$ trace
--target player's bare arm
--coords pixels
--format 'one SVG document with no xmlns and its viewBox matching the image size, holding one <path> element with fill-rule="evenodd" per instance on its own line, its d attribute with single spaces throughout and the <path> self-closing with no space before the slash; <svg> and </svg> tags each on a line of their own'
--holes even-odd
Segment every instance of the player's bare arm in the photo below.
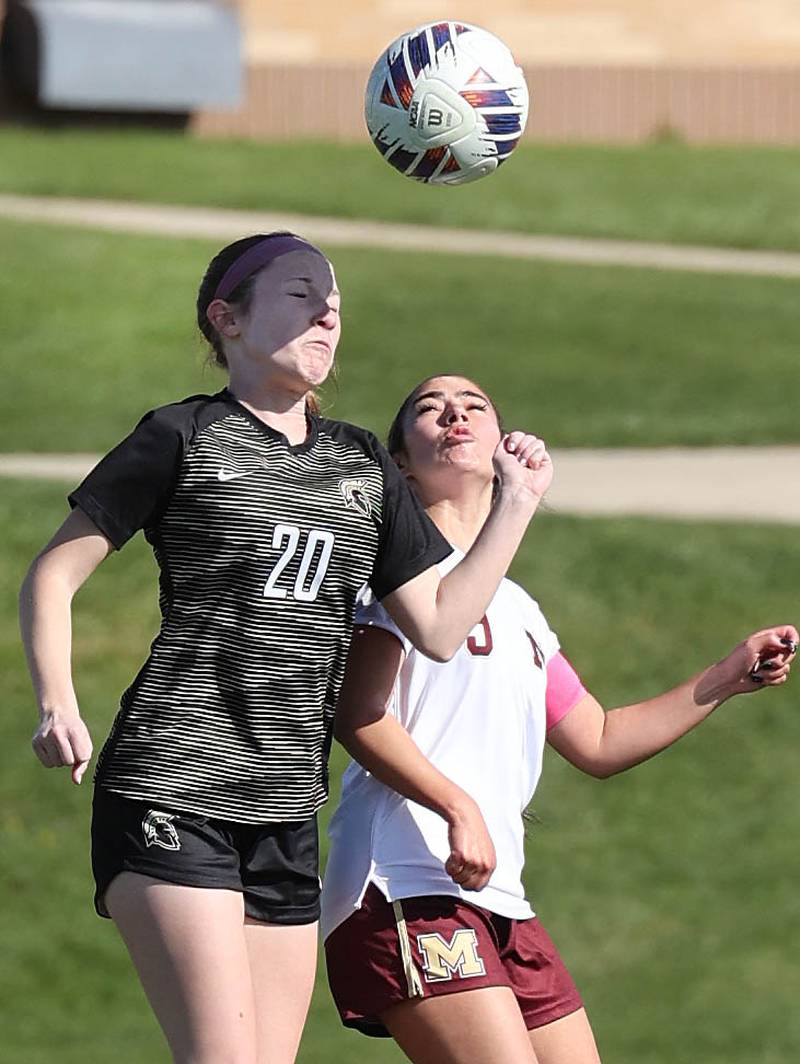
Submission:
<svg viewBox="0 0 800 1064">
<path fill-rule="evenodd" d="M 734 695 L 750 693 L 786 683 L 800 638 L 794 625 L 782 625 L 756 632 L 741 642 L 724 658 L 674 689 L 651 699 L 605 712 L 596 699 L 587 693 L 548 734 L 548 741 L 561 755 L 588 774 L 602 778 L 621 772 L 650 758 L 673 743 L 704 720 L 719 706 Z"/>
<path fill-rule="evenodd" d="M 433 568 L 421 574 L 386 597 L 383 604 L 401 629 L 421 652 L 437 661 L 449 660 L 484 613 L 516 552 L 529 523 L 552 481 L 554 465 L 543 441 L 529 433 L 513 432 L 501 440 L 494 453 L 494 468 L 499 482 L 497 496 L 485 523 L 463 561 L 442 579 Z"/>
<path fill-rule="evenodd" d="M 466 889 L 479 890 L 487 883 L 496 864 L 495 851 L 478 806 L 469 795 L 440 772 L 429 762 L 399 722 L 386 710 L 403 656 L 402 644 L 392 633 L 378 627 L 355 627 L 335 720 L 335 736 L 354 758 L 378 780 L 402 795 L 436 812 L 447 821 L 451 851 L 444 868 L 455 882 Z"/>
<path fill-rule="evenodd" d="M 41 720 L 32 740 L 34 752 L 45 767 L 71 766 L 72 781 L 79 784 L 92 755 L 91 737 L 80 715 L 71 674 L 71 623 L 70 606 L 75 593 L 113 549 L 111 543 L 85 514 L 76 509 L 67 518 L 52 539 L 34 561 L 22 586 L 20 597 L 20 624 Z"/>
</svg>

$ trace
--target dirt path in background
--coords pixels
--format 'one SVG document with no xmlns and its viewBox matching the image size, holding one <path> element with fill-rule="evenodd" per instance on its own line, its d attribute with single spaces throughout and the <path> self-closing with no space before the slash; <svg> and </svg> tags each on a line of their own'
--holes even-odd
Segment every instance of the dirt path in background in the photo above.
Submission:
<svg viewBox="0 0 800 1064">
<path fill-rule="evenodd" d="M 565 449 L 554 451 L 555 481 L 547 499 L 550 508 L 557 513 L 591 515 L 633 515 L 693 519 L 800 524 L 800 446 L 777 447 L 628 450 Z M 0 476 L 47 479 L 76 485 L 100 456 L 84 454 L 60 455 L 0 454 Z"/>
<path fill-rule="evenodd" d="M 229 240 L 251 233 L 283 229 L 295 231 L 324 246 L 346 246 L 486 255 L 598 265 L 610 265 L 722 273 L 741 273 L 780 277 L 800 278 L 800 254 L 774 251 L 755 251 L 623 241 L 522 234 L 508 232 L 452 229 L 359 220 L 348 220 L 292 214 L 117 202 L 0 195 L 0 216 L 5 217 L 118 231 Z"/>
<path fill-rule="evenodd" d="M 367 247 L 489 255 L 581 263 L 800 278 L 800 254 L 693 247 L 441 228 L 234 210 L 0 195 L 0 216 L 116 231 L 229 240 L 247 233 L 288 227 L 324 245 Z M 800 524 L 800 447 L 780 447 L 626 450 L 562 450 L 555 453 L 556 479 L 547 499 L 552 509 L 561 513 L 635 515 L 792 523 Z M 97 455 L 0 455 L 0 476 L 40 478 L 76 483 L 97 460 Z"/>
</svg>

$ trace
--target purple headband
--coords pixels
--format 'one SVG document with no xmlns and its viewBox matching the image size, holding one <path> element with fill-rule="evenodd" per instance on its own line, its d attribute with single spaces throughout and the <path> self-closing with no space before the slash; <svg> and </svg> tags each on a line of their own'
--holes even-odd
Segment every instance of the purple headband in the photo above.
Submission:
<svg viewBox="0 0 800 1064">
<path fill-rule="evenodd" d="M 292 234 L 276 236 L 268 236 L 241 254 L 225 272 L 216 289 L 213 299 L 227 299 L 243 280 L 275 259 L 287 253 L 297 250 L 309 251 L 325 257 L 321 251 L 308 241 Z"/>
</svg>

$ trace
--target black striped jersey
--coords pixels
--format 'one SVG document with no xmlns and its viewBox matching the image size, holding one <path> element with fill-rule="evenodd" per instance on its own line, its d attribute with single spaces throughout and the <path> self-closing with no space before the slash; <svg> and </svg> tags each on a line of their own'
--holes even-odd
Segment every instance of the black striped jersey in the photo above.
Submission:
<svg viewBox="0 0 800 1064">
<path fill-rule="evenodd" d="M 327 764 L 335 705 L 342 679 L 357 598 L 368 585 L 379 600 L 450 553 L 450 548 L 412 494 L 389 456 L 370 432 L 342 422 L 310 416 L 307 440 L 294 446 L 225 391 L 212 396 L 197 396 L 148 412 L 132 433 L 105 457 L 69 497 L 119 549 L 140 528 L 152 546 L 159 569 L 161 625 L 145 663 L 125 694 L 97 766 L 95 782 L 113 792 L 180 810 L 243 823 L 299 821 L 312 815 L 327 798 Z"/>
</svg>

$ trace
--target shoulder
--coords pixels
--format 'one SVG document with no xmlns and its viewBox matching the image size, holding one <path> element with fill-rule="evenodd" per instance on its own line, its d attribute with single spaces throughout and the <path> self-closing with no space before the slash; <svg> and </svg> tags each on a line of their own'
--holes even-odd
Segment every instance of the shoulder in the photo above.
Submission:
<svg viewBox="0 0 800 1064">
<path fill-rule="evenodd" d="M 359 426 L 343 421 L 320 417 L 318 421 L 319 432 L 343 444 L 351 446 L 380 461 L 388 458 L 388 454 L 374 433 Z"/>
<path fill-rule="evenodd" d="M 560 649 L 560 642 L 557 634 L 551 627 L 538 602 L 519 585 L 506 578 L 501 582 L 501 587 L 506 586 L 508 598 L 505 599 L 507 611 L 513 609 L 515 616 L 523 622 L 526 633 L 534 648 L 534 657 L 538 665 L 550 662 Z"/>
<path fill-rule="evenodd" d="M 174 454 L 176 449 L 185 454 L 201 433 L 215 423 L 234 413 L 234 409 L 221 392 L 215 395 L 200 394 L 187 397 L 181 400 L 152 409 L 143 415 L 123 446 L 128 443 L 150 449 L 158 448 Z"/>
<path fill-rule="evenodd" d="M 197 394 L 150 410 L 141 419 L 140 424 L 148 423 L 157 428 L 176 431 L 181 434 L 190 434 L 225 416 L 231 409 L 223 393 L 211 394 Z"/>
<path fill-rule="evenodd" d="M 510 600 L 514 601 L 517 606 L 528 614 L 540 619 L 546 624 L 546 619 L 537 600 L 532 597 L 523 587 L 514 581 L 504 577 L 500 585 Z"/>
</svg>

